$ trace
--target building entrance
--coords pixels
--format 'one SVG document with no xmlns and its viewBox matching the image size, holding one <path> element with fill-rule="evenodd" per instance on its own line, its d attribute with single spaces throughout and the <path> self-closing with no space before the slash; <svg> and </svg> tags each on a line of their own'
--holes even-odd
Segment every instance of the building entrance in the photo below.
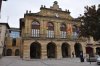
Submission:
<svg viewBox="0 0 100 66">
<path fill-rule="evenodd" d="M 63 43 L 61 48 L 62 50 L 62 57 L 65 58 L 69 56 L 69 45 L 67 43 Z"/>
<path fill-rule="evenodd" d="M 96 55 L 97 53 L 100 57 L 100 47 L 97 47 L 96 50 Z"/>
<path fill-rule="evenodd" d="M 7 49 L 7 53 L 6 54 L 7 56 L 11 56 L 12 54 L 12 50 L 11 49 Z"/>
<path fill-rule="evenodd" d="M 30 58 L 33 59 L 40 59 L 41 55 L 41 47 L 39 43 L 37 42 L 35 42 L 31 44 L 30 49 Z"/>
<path fill-rule="evenodd" d="M 90 56 L 94 56 L 93 53 L 93 48 L 91 47 L 86 47 L 86 54 L 90 54 Z"/>
<path fill-rule="evenodd" d="M 56 58 L 56 45 L 53 43 L 48 43 L 47 48 L 47 57 L 50 58 Z"/>
<path fill-rule="evenodd" d="M 80 43 L 76 43 L 74 46 L 75 53 L 76 57 L 79 57 L 80 56 L 80 52 L 82 52 L 82 47 Z"/>
</svg>

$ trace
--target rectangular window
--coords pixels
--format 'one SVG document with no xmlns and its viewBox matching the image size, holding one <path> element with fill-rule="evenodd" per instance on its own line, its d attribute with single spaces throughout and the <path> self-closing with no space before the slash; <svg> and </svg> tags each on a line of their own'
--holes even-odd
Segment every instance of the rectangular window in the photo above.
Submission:
<svg viewBox="0 0 100 66">
<path fill-rule="evenodd" d="M 48 30 L 47 33 L 47 38 L 54 38 L 54 31 L 50 30 Z"/>
<path fill-rule="evenodd" d="M 66 31 L 61 31 L 60 36 L 60 38 L 66 38 L 67 34 L 66 36 Z"/>
<path fill-rule="evenodd" d="M 13 38 L 12 42 L 12 46 L 16 46 L 16 38 Z"/>
<path fill-rule="evenodd" d="M 32 29 L 32 37 L 40 37 L 40 30 L 38 29 Z"/>
<path fill-rule="evenodd" d="M 20 36 L 19 37 L 20 33 L 16 31 L 11 31 L 10 36 L 10 37 L 15 38 L 19 38 Z"/>
</svg>

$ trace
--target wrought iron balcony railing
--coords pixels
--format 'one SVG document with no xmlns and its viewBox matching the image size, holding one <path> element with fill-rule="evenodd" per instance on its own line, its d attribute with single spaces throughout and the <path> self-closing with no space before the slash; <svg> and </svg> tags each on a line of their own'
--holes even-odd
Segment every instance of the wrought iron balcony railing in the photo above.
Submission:
<svg viewBox="0 0 100 66">
<path fill-rule="evenodd" d="M 65 38 L 61 38 L 60 35 L 56 35 L 53 37 L 47 37 L 47 35 L 41 34 L 37 37 L 35 37 L 30 34 L 23 34 L 22 39 L 28 39 L 41 40 L 52 40 L 65 41 L 87 41 L 87 39 L 82 37 L 72 38 L 74 37 L 68 36 Z"/>
</svg>

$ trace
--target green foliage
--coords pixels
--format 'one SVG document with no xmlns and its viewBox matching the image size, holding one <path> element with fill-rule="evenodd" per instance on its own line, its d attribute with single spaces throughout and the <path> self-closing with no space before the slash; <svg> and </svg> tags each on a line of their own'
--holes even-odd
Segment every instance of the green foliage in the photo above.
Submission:
<svg viewBox="0 0 100 66">
<path fill-rule="evenodd" d="M 82 15 L 81 19 L 84 21 L 81 21 L 85 24 L 83 25 L 81 25 L 81 36 L 87 37 L 92 36 L 94 36 L 92 37 L 96 40 L 99 40 L 100 38 L 100 5 L 99 5 L 97 10 L 95 5 L 92 6 L 91 7 L 87 6 L 85 8 L 85 12 L 83 17 Z"/>
</svg>

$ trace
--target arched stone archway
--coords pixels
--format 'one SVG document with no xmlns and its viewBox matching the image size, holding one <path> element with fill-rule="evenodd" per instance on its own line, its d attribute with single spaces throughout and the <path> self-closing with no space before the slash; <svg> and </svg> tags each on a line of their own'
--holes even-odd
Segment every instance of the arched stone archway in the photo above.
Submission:
<svg viewBox="0 0 100 66">
<path fill-rule="evenodd" d="M 91 47 L 86 47 L 86 54 L 90 54 L 90 56 L 93 56 L 93 48 Z"/>
<path fill-rule="evenodd" d="M 19 49 L 16 49 L 15 52 L 15 56 L 19 56 Z"/>
<path fill-rule="evenodd" d="M 40 59 L 41 57 L 41 47 L 40 43 L 36 42 L 33 42 L 30 46 L 30 58 L 33 59 Z"/>
<path fill-rule="evenodd" d="M 56 58 L 56 53 L 57 55 L 56 50 L 57 50 L 56 47 L 55 43 L 51 42 L 47 44 L 47 57 L 50 58 Z"/>
<path fill-rule="evenodd" d="M 70 53 L 70 45 L 67 43 L 63 43 L 61 47 L 62 53 L 62 57 L 64 58 L 69 57 Z"/>
<path fill-rule="evenodd" d="M 82 45 L 79 43 L 75 43 L 74 48 L 76 57 L 79 57 L 80 55 L 81 50 L 82 52 Z"/>
<path fill-rule="evenodd" d="M 6 55 L 8 56 L 12 56 L 12 50 L 11 49 L 7 49 L 7 51 Z"/>
<path fill-rule="evenodd" d="M 96 50 L 96 54 L 100 55 L 100 47 L 97 47 Z"/>
</svg>

